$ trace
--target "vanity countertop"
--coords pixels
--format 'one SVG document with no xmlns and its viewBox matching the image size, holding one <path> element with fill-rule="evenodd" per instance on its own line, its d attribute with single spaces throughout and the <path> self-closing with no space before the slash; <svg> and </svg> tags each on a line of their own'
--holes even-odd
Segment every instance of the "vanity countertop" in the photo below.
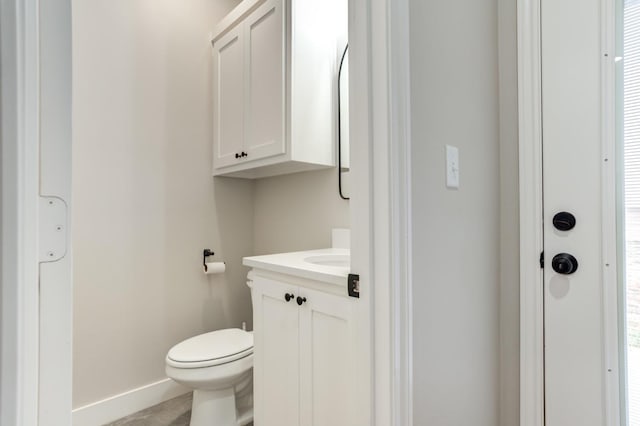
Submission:
<svg viewBox="0 0 640 426">
<path fill-rule="evenodd" d="M 337 285 L 346 285 L 346 279 L 350 271 L 350 250 L 338 248 L 323 249 L 247 257 L 243 258 L 243 264 L 250 267 L 299 277 L 317 281 L 331 283 Z"/>
</svg>

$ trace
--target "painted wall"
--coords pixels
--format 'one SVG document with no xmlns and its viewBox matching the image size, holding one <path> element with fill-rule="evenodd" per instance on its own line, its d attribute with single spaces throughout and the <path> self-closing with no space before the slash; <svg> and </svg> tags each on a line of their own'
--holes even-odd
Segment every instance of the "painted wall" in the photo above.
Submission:
<svg viewBox="0 0 640 426">
<path fill-rule="evenodd" d="M 17 166 L 19 162 L 18 138 L 19 120 L 17 115 L 18 95 L 17 43 L 16 12 L 16 2 L 0 2 L 0 9 L 0 424 L 18 424 L 20 416 L 19 399 L 17 392 L 19 380 L 19 351 L 18 347 L 19 325 L 19 317 L 18 307 L 20 296 L 16 285 L 19 275 L 19 262 L 18 248 L 20 244 L 19 230 L 16 225 L 20 216 Z"/>
<path fill-rule="evenodd" d="M 411 0 L 410 4 L 413 164 L 413 201 L 414 232 L 413 236 L 414 416 L 414 424 L 495 426 L 499 424 L 500 298 L 500 182 L 498 57 L 498 19 L 497 0 L 464 0 L 452 2 L 430 2 Z M 445 147 L 448 143 L 460 149 L 460 189 L 445 188 Z"/>
<path fill-rule="evenodd" d="M 242 256 L 253 253 L 253 182 L 211 177 L 212 144 L 211 54 L 208 37 L 216 22 L 235 6 L 238 0 L 167 0 L 115 1 L 84 0 L 73 3 L 74 69 L 74 185 L 73 189 L 74 263 L 74 408 L 165 378 L 164 358 L 169 347 L 185 338 L 214 329 L 235 326 L 251 319 L 250 293 L 245 284 L 246 269 L 240 265 Z M 207 278 L 201 273 L 202 251 L 206 247 L 215 250 L 217 259 L 227 260 L 228 273 Z"/>
<path fill-rule="evenodd" d="M 518 119 L 517 54 L 517 29 L 516 0 L 498 0 L 498 25 L 500 113 L 500 426 L 510 426 L 519 424 L 519 388 L 520 384 L 519 355 L 520 302 L 519 281 L 519 220 Z"/>
<path fill-rule="evenodd" d="M 350 228 L 349 202 L 340 198 L 338 192 L 338 178 L 336 169 L 325 170 L 287 175 L 258 180 L 255 182 L 254 247 L 256 255 L 282 252 L 306 250 L 317 248 L 326 248 L 331 246 L 331 229 L 336 228 Z M 343 175 L 345 187 L 344 195 L 349 196 L 348 172 Z"/>
</svg>

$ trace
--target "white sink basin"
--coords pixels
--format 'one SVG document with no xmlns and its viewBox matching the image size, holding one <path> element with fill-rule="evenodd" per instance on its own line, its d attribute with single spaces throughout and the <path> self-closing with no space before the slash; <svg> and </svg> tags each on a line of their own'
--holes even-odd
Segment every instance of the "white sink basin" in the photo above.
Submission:
<svg viewBox="0 0 640 426">
<path fill-rule="evenodd" d="M 247 257 L 243 258 L 243 264 L 255 269 L 289 275 L 344 287 L 347 281 L 346 279 L 350 271 L 350 249 L 333 248 L 313 250 Z"/>
<path fill-rule="evenodd" d="M 304 261 L 311 264 L 318 265 L 334 267 L 349 268 L 350 266 L 350 255 L 334 254 L 327 254 L 321 255 L 312 256 L 304 258 Z"/>
</svg>

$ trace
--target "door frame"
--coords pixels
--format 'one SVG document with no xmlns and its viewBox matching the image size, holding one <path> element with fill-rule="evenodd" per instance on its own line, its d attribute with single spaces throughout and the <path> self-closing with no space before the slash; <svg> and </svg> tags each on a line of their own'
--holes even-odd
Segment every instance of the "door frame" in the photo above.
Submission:
<svg viewBox="0 0 640 426">
<path fill-rule="evenodd" d="M 70 0 L 57 0 L 41 4 L 39 0 L 10 0 L 0 3 L 0 34 L 2 61 L 1 77 L 2 163 L 1 196 L 2 275 L 0 281 L 2 322 L 0 367 L 2 379 L 0 397 L 0 423 L 30 426 L 71 423 L 71 343 L 72 325 L 70 320 L 72 303 L 71 261 L 67 243 L 70 235 L 69 223 L 59 216 L 51 223 L 52 217 L 47 210 L 41 208 L 43 196 L 53 197 L 64 206 L 61 211 L 66 212 L 70 201 L 71 137 L 71 87 Z M 40 230 L 56 226 L 61 231 L 49 236 Z M 40 251 L 56 246 L 47 253 L 51 260 L 41 257 Z M 50 295 L 41 298 L 42 292 Z"/>
<path fill-rule="evenodd" d="M 5 1 L 0 4 L 0 30 L 1 80 L 0 85 L 1 105 L 0 110 L 2 163 L 1 190 L 2 201 L 1 206 L 2 265 L 1 290 L 0 376 L 2 380 L 0 391 L 0 424 L 36 425 L 38 420 L 38 376 L 39 372 L 38 335 L 39 318 L 38 311 L 38 247 L 37 238 L 38 180 L 38 95 L 36 91 L 38 80 L 37 40 L 38 36 L 37 6 L 35 1 Z"/>
<path fill-rule="evenodd" d="M 543 250 L 542 129 L 541 20 L 541 0 L 517 0 L 518 62 L 519 156 L 520 258 L 520 426 L 543 426 L 545 422 L 544 411 L 544 336 L 543 269 L 539 267 L 538 258 Z M 617 237 L 616 232 L 616 164 L 615 45 L 616 0 L 601 0 L 601 36 L 603 59 L 601 67 L 602 121 L 602 155 L 605 160 L 601 169 L 602 189 L 602 219 L 603 264 L 616 265 Z M 604 376 L 605 391 L 603 405 L 606 411 L 607 425 L 617 425 L 620 421 L 620 413 L 618 341 L 618 312 L 617 267 L 603 268 L 602 283 L 615 283 L 609 286 L 603 285 L 602 304 L 604 319 L 602 326 L 605 345 L 603 349 L 604 361 L 610 372 Z"/>
<path fill-rule="evenodd" d="M 363 291 L 358 314 L 363 332 L 358 357 L 363 361 L 358 371 L 363 385 L 362 396 L 356 399 L 356 406 L 369 414 L 361 425 L 412 425 L 412 400 L 411 217 L 409 27 L 409 0 L 349 0 L 350 14 L 351 63 L 354 75 L 363 75 L 352 89 L 352 105 L 356 108 L 351 124 L 352 162 L 352 187 L 359 197 L 352 200 L 351 209 L 355 254 L 352 269 L 360 272 Z M 0 26 L 3 56 L 11 54 L 15 61 L 3 61 L 2 78 L 3 125 L 2 230 L 2 349 L 0 361 L 3 375 L 0 403 L 3 423 L 29 426 L 57 423 L 55 418 L 37 419 L 38 408 L 47 402 L 38 397 L 39 380 L 43 372 L 38 370 L 40 332 L 38 304 L 38 244 L 39 122 L 39 84 L 43 74 L 51 71 L 39 67 L 38 39 L 41 29 L 38 0 L 11 0 L 2 3 L 2 21 Z M 48 18 L 48 29 L 60 24 L 64 34 L 70 24 L 58 15 Z M 71 393 L 71 376 L 58 382 L 60 393 Z M 7 167 L 5 152 L 15 153 L 15 162 Z M 6 111 L 15 109 L 17 116 L 9 117 Z M 60 350 L 64 352 L 65 339 L 60 339 Z M 16 376 L 4 375 L 6 371 L 16 371 Z M 71 300 L 72 294 L 61 297 Z M 4 90 L 14 86 L 17 91 Z"/>
<path fill-rule="evenodd" d="M 518 51 L 519 171 L 520 251 L 520 426 L 544 426 L 544 397 L 543 282 L 543 271 L 536 261 L 543 249 L 542 214 L 542 149 L 541 68 L 540 7 L 540 0 L 518 0 L 517 11 Z"/>
<path fill-rule="evenodd" d="M 360 274 L 361 300 L 357 314 L 358 328 L 364 335 L 357 358 L 365 361 L 356 373 L 365 390 L 358 402 L 359 412 L 369 412 L 359 425 L 403 426 L 413 424 L 412 339 L 412 274 L 411 255 L 412 251 L 411 182 L 411 129 L 409 23 L 409 0 L 349 0 L 350 73 L 361 77 L 350 84 L 351 178 L 352 193 L 359 195 L 351 199 L 350 209 L 352 229 L 352 271 Z"/>
</svg>

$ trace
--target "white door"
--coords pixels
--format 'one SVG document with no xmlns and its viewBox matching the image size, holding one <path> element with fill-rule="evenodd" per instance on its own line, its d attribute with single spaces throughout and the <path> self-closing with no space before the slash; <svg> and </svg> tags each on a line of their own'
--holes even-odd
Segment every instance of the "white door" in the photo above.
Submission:
<svg viewBox="0 0 640 426">
<path fill-rule="evenodd" d="M 607 398 L 606 385 L 609 375 L 616 374 L 614 364 L 605 363 L 605 286 L 616 286 L 616 282 L 606 281 L 606 268 L 615 268 L 615 262 L 607 259 L 603 243 L 603 198 L 611 188 L 603 188 L 603 177 L 610 159 L 604 147 L 603 112 L 603 69 L 612 59 L 614 52 L 606 52 L 603 41 L 603 11 L 607 3 L 603 0 L 541 0 L 542 124 L 543 159 L 544 279 L 544 346 L 545 426 L 601 426 L 607 424 Z"/>
<path fill-rule="evenodd" d="M 253 280 L 252 295 L 255 340 L 254 345 L 256 354 L 261 355 L 254 357 L 254 401 L 255 417 L 259 419 L 262 426 L 297 426 L 299 422 L 299 345 L 298 341 L 299 329 L 298 320 L 299 308 L 295 301 L 297 295 L 297 287 L 258 277 Z"/>
<path fill-rule="evenodd" d="M 244 145 L 244 151 L 247 155 L 246 160 L 253 160 L 285 153 L 284 116 L 284 84 L 285 80 L 284 63 L 284 24 L 282 0 L 269 0 L 249 16 L 245 22 L 246 47 L 245 52 L 245 79 L 246 131 Z"/>
<path fill-rule="evenodd" d="M 214 167 L 219 168 L 238 163 L 242 148 L 244 136 L 244 105 L 243 101 L 244 91 L 244 65 L 243 26 L 239 25 L 213 44 L 214 54 L 214 116 L 213 125 L 215 142 Z"/>
<path fill-rule="evenodd" d="M 301 426 L 329 425 L 349 425 L 354 424 L 350 415 L 351 397 L 355 392 L 353 384 L 353 364 L 354 339 L 352 335 L 352 315 L 351 308 L 353 299 L 315 291 L 300 289 L 300 317 L 300 400 Z"/>
</svg>

